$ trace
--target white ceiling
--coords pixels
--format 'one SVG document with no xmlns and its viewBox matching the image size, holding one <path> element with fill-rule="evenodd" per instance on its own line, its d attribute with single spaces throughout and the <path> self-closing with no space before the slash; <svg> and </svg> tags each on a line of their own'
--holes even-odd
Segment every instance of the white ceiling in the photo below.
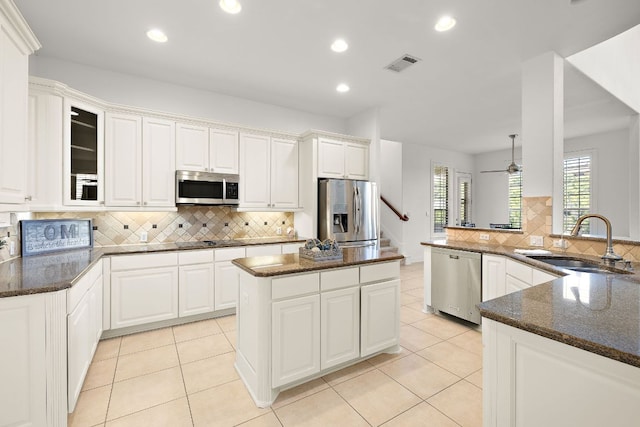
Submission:
<svg viewBox="0 0 640 427">
<path fill-rule="evenodd" d="M 640 23 L 640 1 L 632 0 L 364 0 L 241 0 L 244 9 L 237 16 L 223 13 L 215 0 L 14 0 L 43 46 L 38 55 L 56 58 L 315 113 L 346 119 L 370 108 L 380 108 L 381 135 L 386 139 L 425 144 L 474 154 L 509 147 L 508 134 L 520 131 L 520 68 L 523 61 L 553 49 L 563 58 L 607 39 Z M 577 83 L 567 82 L 567 105 L 571 105 L 574 124 L 567 123 L 567 132 L 577 135 L 594 122 L 593 117 L 584 120 L 585 111 L 603 118 L 600 127 L 610 127 L 630 111 L 599 89 L 590 89 L 591 82 L 578 72 L 568 70 L 568 75 L 577 78 Z M 398 75 L 382 68 L 407 52 L 423 60 Z M 451 32 L 439 33 L 432 29 L 437 18 L 446 13 L 453 15 L 459 23 Z M 161 46 L 148 40 L 144 34 L 152 27 L 163 28 L 170 40 Z M 346 38 L 351 48 L 344 54 L 333 53 L 328 47 L 337 36 Z M 335 92 L 336 84 L 345 81 L 352 87 L 346 95 Z M 581 98 L 588 99 L 581 115 Z"/>
</svg>

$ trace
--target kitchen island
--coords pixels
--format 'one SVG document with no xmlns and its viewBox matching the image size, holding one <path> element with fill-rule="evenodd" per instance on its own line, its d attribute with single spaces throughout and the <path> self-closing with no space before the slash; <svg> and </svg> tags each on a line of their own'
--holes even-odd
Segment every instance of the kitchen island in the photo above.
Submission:
<svg viewBox="0 0 640 427">
<path fill-rule="evenodd" d="M 313 262 L 293 254 L 236 259 L 232 263 L 241 269 L 237 311 L 237 346 L 235 367 L 258 407 L 269 407 L 281 391 L 382 353 L 394 353 L 399 351 L 400 280 L 400 260 L 404 258 L 396 253 L 381 252 L 374 247 L 343 249 L 343 260 Z"/>
</svg>

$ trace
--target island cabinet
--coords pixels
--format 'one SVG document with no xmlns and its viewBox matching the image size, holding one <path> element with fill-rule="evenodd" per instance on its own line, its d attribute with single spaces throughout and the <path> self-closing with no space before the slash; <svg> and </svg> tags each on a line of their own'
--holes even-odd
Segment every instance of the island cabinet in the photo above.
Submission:
<svg viewBox="0 0 640 427">
<path fill-rule="evenodd" d="M 236 367 L 257 405 L 261 407 L 269 406 L 281 391 L 380 353 L 399 351 L 399 324 L 400 294 L 399 261 L 353 266 L 294 274 L 277 275 L 272 277 L 255 276 L 244 269 L 240 271 L 239 305 L 237 310 L 238 322 L 238 350 L 236 356 Z M 292 255 L 282 255 L 284 260 L 291 259 Z"/>
</svg>

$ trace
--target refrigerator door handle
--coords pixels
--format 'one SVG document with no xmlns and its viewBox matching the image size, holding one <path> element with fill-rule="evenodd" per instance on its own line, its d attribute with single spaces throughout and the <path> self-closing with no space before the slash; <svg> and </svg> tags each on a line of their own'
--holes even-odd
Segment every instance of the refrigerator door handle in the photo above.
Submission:
<svg viewBox="0 0 640 427">
<path fill-rule="evenodd" d="M 360 232 L 361 220 L 361 198 L 358 186 L 356 185 L 354 188 L 354 217 L 355 231 L 357 235 Z"/>
</svg>

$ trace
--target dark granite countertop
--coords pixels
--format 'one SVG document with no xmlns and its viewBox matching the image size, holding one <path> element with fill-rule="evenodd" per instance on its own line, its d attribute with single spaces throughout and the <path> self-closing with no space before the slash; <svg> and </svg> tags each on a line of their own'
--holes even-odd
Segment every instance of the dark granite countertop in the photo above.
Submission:
<svg viewBox="0 0 640 427">
<path fill-rule="evenodd" d="M 270 237 L 264 238 L 225 240 L 217 240 L 214 246 L 201 242 L 186 242 L 96 247 L 92 249 L 85 249 L 16 258 L 0 263 L 0 298 L 57 291 L 71 287 L 94 263 L 104 256 L 151 253 L 167 251 L 209 249 L 231 247 L 304 242 L 305 238 Z"/>
<path fill-rule="evenodd" d="M 515 248 L 509 247 L 450 241 L 435 241 L 421 243 L 426 246 L 441 247 L 507 256 L 553 273 L 566 275 L 555 280 L 484 302 L 478 306 L 483 317 L 496 321 L 634 366 L 640 367 L 640 277 L 637 272 L 639 265 L 634 263 L 635 274 L 593 274 L 562 270 L 513 252 Z M 596 257 L 558 253 L 555 255 L 601 261 Z"/>
<path fill-rule="evenodd" d="M 393 252 L 382 252 L 374 247 L 365 247 L 361 248 L 343 248 L 343 260 L 319 261 L 314 261 L 304 258 L 300 258 L 298 254 L 289 254 L 283 255 L 255 257 L 233 260 L 233 264 L 245 271 L 257 277 L 270 277 L 298 273 L 345 267 L 349 266 L 398 260 L 404 259 L 403 256 Z"/>
</svg>

